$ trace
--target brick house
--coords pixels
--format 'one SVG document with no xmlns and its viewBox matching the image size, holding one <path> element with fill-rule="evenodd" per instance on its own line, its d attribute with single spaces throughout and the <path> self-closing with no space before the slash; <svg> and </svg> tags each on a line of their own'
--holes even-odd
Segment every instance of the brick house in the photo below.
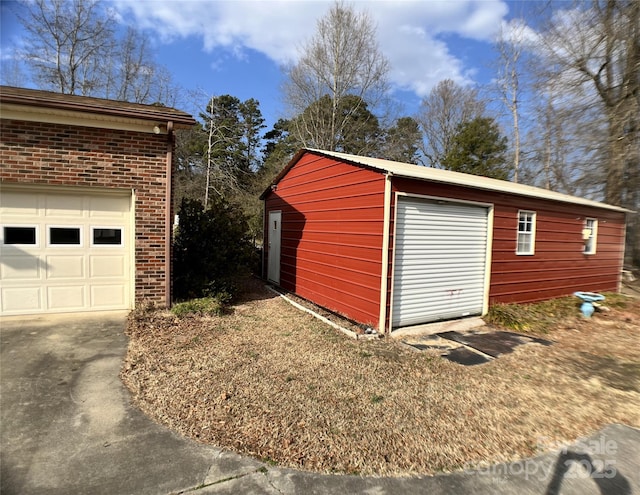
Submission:
<svg viewBox="0 0 640 495">
<path fill-rule="evenodd" d="M 132 309 L 138 301 L 148 300 L 160 305 L 169 305 L 171 300 L 171 275 L 172 182 L 174 130 L 191 127 L 196 122 L 190 114 L 162 106 L 136 104 L 12 87 L 0 87 L 0 315 Z"/>
</svg>

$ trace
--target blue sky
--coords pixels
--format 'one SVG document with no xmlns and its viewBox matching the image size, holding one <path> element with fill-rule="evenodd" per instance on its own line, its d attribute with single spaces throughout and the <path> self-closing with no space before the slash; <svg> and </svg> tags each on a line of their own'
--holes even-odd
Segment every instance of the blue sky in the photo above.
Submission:
<svg viewBox="0 0 640 495">
<path fill-rule="evenodd" d="M 202 0 L 111 0 L 106 5 L 113 9 L 123 24 L 130 23 L 147 32 L 153 41 L 157 62 L 167 67 L 183 90 L 183 110 L 196 112 L 187 93 L 194 90 L 202 92 L 204 104 L 208 95 L 231 94 L 243 100 L 253 98 L 258 100 L 269 127 L 286 112 L 281 100 L 282 65 L 295 61 L 300 47 L 313 33 L 316 21 L 326 13 L 333 2 L 321 0 L 234 0 L 224 1 Z M 403 114 L 412 116 L 417 110 L 421 99 L 441 80 L 449 78 L 463 85 L 485 84 L 493 77 L 489 65 L 495 56 L 491 42 L 502 27 L 529 4 L 522 2 L 508 2 L 501 0 L 372 0 L 349 2 L 358 10 L 366 10 L 377 25 L 379 47 L 390 61 L 391 96 L 401 105 Z M 20 5 L 12 1 L 1 0 L 2 33 L 2 63 L 12 56 L 12 48 L 21 44 L 22 34 L 14 14 Z"/>
</svg>

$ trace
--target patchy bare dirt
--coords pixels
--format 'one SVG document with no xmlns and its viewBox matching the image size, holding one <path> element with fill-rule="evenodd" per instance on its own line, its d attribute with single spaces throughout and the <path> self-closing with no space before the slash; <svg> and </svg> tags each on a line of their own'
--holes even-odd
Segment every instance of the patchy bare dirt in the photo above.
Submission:
<svg viewBox="0 0 640 495">
<path fill-rule="evenodd" d="M 142 311 L 131 314 L 128 327 L 131 345 L 121 375 L 138 405 L 148 416 L 190 437 L 283 466 L 317 471 L 385 475 L 429 474 L 481 463 L 513 460 L 593 432 L 608 423 L 623 423 L 640 428 L 640 300 L 634 300 L 624 308 L 596 314 L 589 321 L 576 316 L 543 337 L 556 343 L 549 347 L 529 344 L 488 363 L 467 368 L 440 358 L 437 351 L 415 352 L 393 340 L 356 341 L 296 309 L 255 282 L 249 298 L 222 317 L 178 319 L 167 312 Z"/>
</svg>

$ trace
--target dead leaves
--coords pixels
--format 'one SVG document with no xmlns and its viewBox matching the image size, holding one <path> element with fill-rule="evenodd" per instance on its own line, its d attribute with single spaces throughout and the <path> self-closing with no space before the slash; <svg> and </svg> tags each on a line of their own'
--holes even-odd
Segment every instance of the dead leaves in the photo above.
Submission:
<svg viewBox="0 0 640 495">
<path fill-rule="evenodd" d="M 537 438 L 548 437 L 560 440 L 572 440 L 608 423 L 618 422 L 640 427 L 640 393 L 632 388 L 618 389 L 609 369 L 594 387 L 579 370 L 588 364 L 581 353 L 607 354 L 607 363 L 618 363 L 621 370 L 640 365 L 638 350 L 640 304 L 607 314 L 599 321 L 616 321 L 616 325 L 598 324 L 598 318 L 546 335 L 557 343 L 550 347 L 529 346 L 484 365 L 466 368 L 425 352 L 408 352 L 393 340 L 357 342 L 297 310 L 271 294 L 255 288 L 253 300 L 243 302 L 241 311 L 218 317 L 178 319 L 150 312 L 129 319 L 130 347 L 121 375 L 141 409 L 153 418 L 190 437 L 285 466 L 318 471 L 386 475 L 427 474 L 480 462 L 500 462 L 535 453 Z"/>
</svg>

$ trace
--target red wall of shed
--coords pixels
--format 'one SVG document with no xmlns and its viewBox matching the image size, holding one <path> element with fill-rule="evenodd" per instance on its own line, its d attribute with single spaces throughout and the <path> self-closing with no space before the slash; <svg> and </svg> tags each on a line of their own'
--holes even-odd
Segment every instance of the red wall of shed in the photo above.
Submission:
<svg viewBox="0 0 640 495">
<path fill-rule="evenodd" d="M 493 240 L 489 295 L 490 304 L 501 302 L 532 302 L 569 295 L 576 291 L 618 291 L 622 266 L 625 234 L 624 213 L 599 208 L 465 188 L 457 186 L 405 179 L 394 179 L 392 190 L 410 193 L 494 204 Z M 536 211 L 535 255 L 516 255 L 518 210 Z M 598 219 L 598 229 L 596 254 L 587 255 L 583 253 L 582 231 L 585 217 Z"/>
<path fill-rule="evenodd" d="M 276 189 L 268 194 L 265 203 L 266 212 L 280 210 L 282 214 L 280 286 L 327 308 L 360 322 L 377 326 L 379 314 L 381 259 L 384 209 L 384 176 L 377 172 L 343 163 L 307 152 L 278 183 Z"/>
</svg>

